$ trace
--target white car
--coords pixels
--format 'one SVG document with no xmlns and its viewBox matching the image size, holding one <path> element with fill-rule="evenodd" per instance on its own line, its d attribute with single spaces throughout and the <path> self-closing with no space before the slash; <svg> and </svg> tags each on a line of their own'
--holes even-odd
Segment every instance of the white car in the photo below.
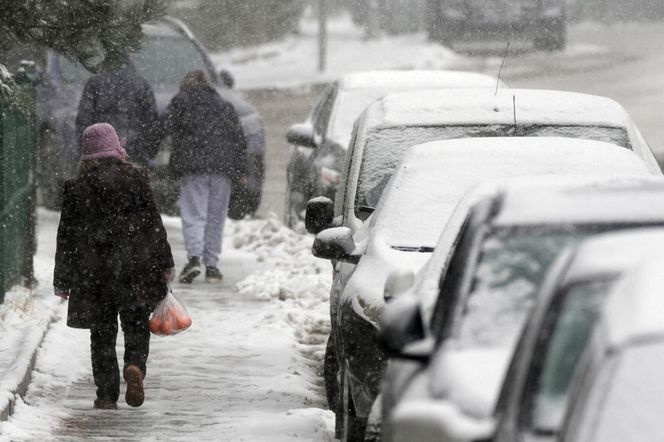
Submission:
<svg viewBox="0 0 664 442">
<path fill-rule="evenodd" d="M 384 307 L 383 288 L 389 275 L 398 268 L 416 272 L 428 259 L 446 222 L 464 193 L 485 179 L 527 175 L 566 175 L 642 176 L 652 174 L 644 162 L 627 149 L 601 142 L 561 138 L 473 138 L 430 143 L 410 148 L 396 170 L 388 189 L 368 223 L 354 233 L 347 227 L 327 229 L 317 236 L 313 246 L 314 255 L 336 261 L 335 274 L 330 300 L 331 318 L 331 338 L 328 343 L 325 371 L 329 405 L 336 411 L 339 424 L 354 437 L 363 431 L 365 422 L 379 389 L 386 358 L 378 338 L 378 324 Z"/>
<path fill-rule="evenodd" d="M 565 442 L 617 442 L 628 441 L 651 442 L 661 441 L 664 434 L 664 422 L 661 411 L 664 406 L 664 382 L 661 375 L 664 370 L 664 284 L 664 255 L 658 251 L 643 260 L 615 287 L 607 302 L 605 309 L 579 365 L 573 380 L 566 420 L 557 440 Z"/>
<path fill-rule="evenodd" d="M 294 146 L 287 170 L 287 183 L 285 221 L 289 227 L 293 227 L 302 220 L 305 207 L 308 200 L 314 197 L 323 196 L 333 199 L 338 185 L 345 156 L 355 120 L 372 102 L 384 96 L 395 92 L 449 88 L 466 88 L 477 87 L 493 91 L 498 84 L 503 87 L 503 83 L 490 76 L 474 72 L 427 70 L 387 70 L 361 72 L 348 74 L 327 88 L 305 122 L 291 126 L 286 136 L 290 145 Z"/>
<path fill-rule="evenodd" d="M 414 440 L 443 440 L 468 441 L 492 437 L 495 426 L 494 413 L 506 370 L 521 331 L 535 304 L 547 270 L 560 251 L 598 233 L 654 226 L 664 226 L 664 208 L 655 203 L 664 196 L 664 182 L 661 178 L 607 179 L 566 179 L 561 183 L 533 180 L 494 186 L 493 196 L 483 190 L 469 212 L 464 206 L 466 220 L 458 231 L 449 258 L 438 275 L 439 294 L 431 312 L 426 313 L 431 323 L 420 323 L 418 327 L 399 325 L 403 329 L 428 329 L 430 336 L 426 352 L 423 343 L 410 347 L 403 347 L 390 366 L 383 391 L 386 422 L 386 440 L 406 441 L 419 426 L 422 430 Z M 429 305 L 415 305 L 418 316 L 403 308 L 399 316 L 394 311 L 384 314 L 398 320 L 402 317 L 421 322 Z M 438 415 L 436 420 L 431 413 L 418 415 L 424 404 Z M 604 257 L 606 273 L 618 260 Z M 468 430 L 463 435 L 455 432 L 460 424 Z M 400 367 L 401 359 L 410 360 L 410 364 Z M 413 369 L 412 362 L 418 360 L 419 366 Z M 441 439 L 429 438 L 428 434 L 435 434 Z M 435 420 L 441 423 L 432 427 Z M 398 307 L 396 302 L 390 309 Z"/>
<path fill-rule="evenodd" d="M 382 191 L 403 154 L 410 146 L 437 140 L 478 137 L 565 137 L 608 142 L 631 150 L 644 161 L 652 171 L 660 170 L 651 150 L 623 106 L 608 98 L 562 91 L 501 89 L 496 93 L 486 89 L 456 89 L 400 93 L 389 95 L 373 103 L 358 119 L 350 143 L 335 202 L 320 199 L 310 202 L 306 216 L 307 229 L 313 234 L 333 225 L 343 225 L 354 231 L 359 228 L 375 208 Z"/>
</svg>

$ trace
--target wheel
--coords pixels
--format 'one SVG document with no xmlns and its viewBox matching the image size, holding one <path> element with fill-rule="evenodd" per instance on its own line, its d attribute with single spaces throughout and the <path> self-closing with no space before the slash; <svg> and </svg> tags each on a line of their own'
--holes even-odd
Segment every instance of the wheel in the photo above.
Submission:
<svg viewBox="0 0 664 442">
<path fill-rule="evenodd" d="M 366 423 L 356 415 L 353 401 L 351 395 L 349 381 L 345 369 L 342 372 L 343 385 L 342 386 L 342 407 L 341 438 L 341 442 L 363 442 L 366 428 Z"/>
<path fill-rule="evenodd" d="M 327 343 L 324 362 L 324 378 L 326 394 L 329 409 L 335 411 L 339 405 L 339 381 L 338 377 L 339 373 L 339 366 L 332 336 L 330 336 Z"/>
</svg>

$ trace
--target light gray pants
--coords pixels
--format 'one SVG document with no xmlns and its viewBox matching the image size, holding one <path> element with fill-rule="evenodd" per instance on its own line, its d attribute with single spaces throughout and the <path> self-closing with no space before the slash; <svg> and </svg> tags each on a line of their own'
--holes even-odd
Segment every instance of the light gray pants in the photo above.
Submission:
<svg viewBox="0 0 664 442">
<path fill-rule="evenodd" d="M 180 207 L 185 245 L 189 258 L 196 256 L 203 258 L 203 262 L 208 266 L 217 266 L 222 248 L 222 235 L 227 215 L 231 191 L 231 180 L 221 175 L 194 175 L 185 177 L 182 182 Z"/>
</svg>

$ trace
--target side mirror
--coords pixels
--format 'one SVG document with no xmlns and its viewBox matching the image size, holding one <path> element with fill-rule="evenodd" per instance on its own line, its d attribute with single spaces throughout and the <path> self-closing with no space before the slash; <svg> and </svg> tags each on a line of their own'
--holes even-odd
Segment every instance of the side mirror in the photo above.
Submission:
<svg viewBox="0 0 664 442">
<path fill-rule="evenodd" d="M 404 293 L 414 285 L 415 281 L 415 274 L 409 270 L 396 270 L 391 272 L 386 281 L 384 291 L 384 298 L 387 303 L 394 298 Z"/>
<path fill-rule="evenodd" d="M 352 255 L 356 247 L 353 239 L 351 230 L 346 227 L 338 227 L 325 230 L 319 233 L 315 239 L 312 248 L 313 255 L 319 258 L 355 263 L 359 262 L 359 255 Z"/>
<path fill-rule="evenodd" d="M 422 340 L 425 336 L 423 323 L 420 311 L 419 300 L 414 296 L 403 296 L 394 300 L 385 306 L 381 320 L 380 329 L 380 337 L 388 353 L 392 356 L 399 356 L 406 345 Z"/>
<path fill-rule="evenodd" d="M 300 124 L 296 124 L 290 127 L 286 135 L 286 139 L 289 144 L 294 145 L 310 148 L 316 148 L 317 146 L 315 140 L 314 131 L 312 125 L 305 123 Z"/>
<path fill-rule="evenodd" d="M 323 197 L 318 197 L 310 200 L 307 204 L 305 215 L 305 226 L 307 231 L 312 234 L 317 234 L 328 228 L 332 227 L 334 219 L 334 203 L 329 198 Z"/>
<path fill-rule="evenodd" d="M 235 83 L 235 79 L 233 75 L 227 70 L 223 68 L 219 70 L 219 77 L 222 82 L 227 88 L 232 89 L 234 88 Z"/>
</svg>

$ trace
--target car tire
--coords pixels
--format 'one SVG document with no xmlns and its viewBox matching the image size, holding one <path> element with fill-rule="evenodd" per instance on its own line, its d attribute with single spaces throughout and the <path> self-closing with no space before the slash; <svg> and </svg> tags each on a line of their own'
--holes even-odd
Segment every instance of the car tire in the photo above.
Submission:
<svg viewBox="0 0 664 442">
<path fill-rule="evenodd" d="M 342 420 L 341 425 L 341 442 L 363 442 L 365 437 L 366 425 L 356 414 L 350 390 L 350 386 L 345 369 L 342 372 L 342 378 L 341 413 Z"/>
<path fill-rule="evenodd" d="M 340 401 L 339 398 L 339 366 L 336 353 L 334 346 L 334 340 L 332 336 L 329 336 L 325 352 L 324 367 L 324 377 L 326 396 L 329 409 L 336 412 Z"/>
</svg>

